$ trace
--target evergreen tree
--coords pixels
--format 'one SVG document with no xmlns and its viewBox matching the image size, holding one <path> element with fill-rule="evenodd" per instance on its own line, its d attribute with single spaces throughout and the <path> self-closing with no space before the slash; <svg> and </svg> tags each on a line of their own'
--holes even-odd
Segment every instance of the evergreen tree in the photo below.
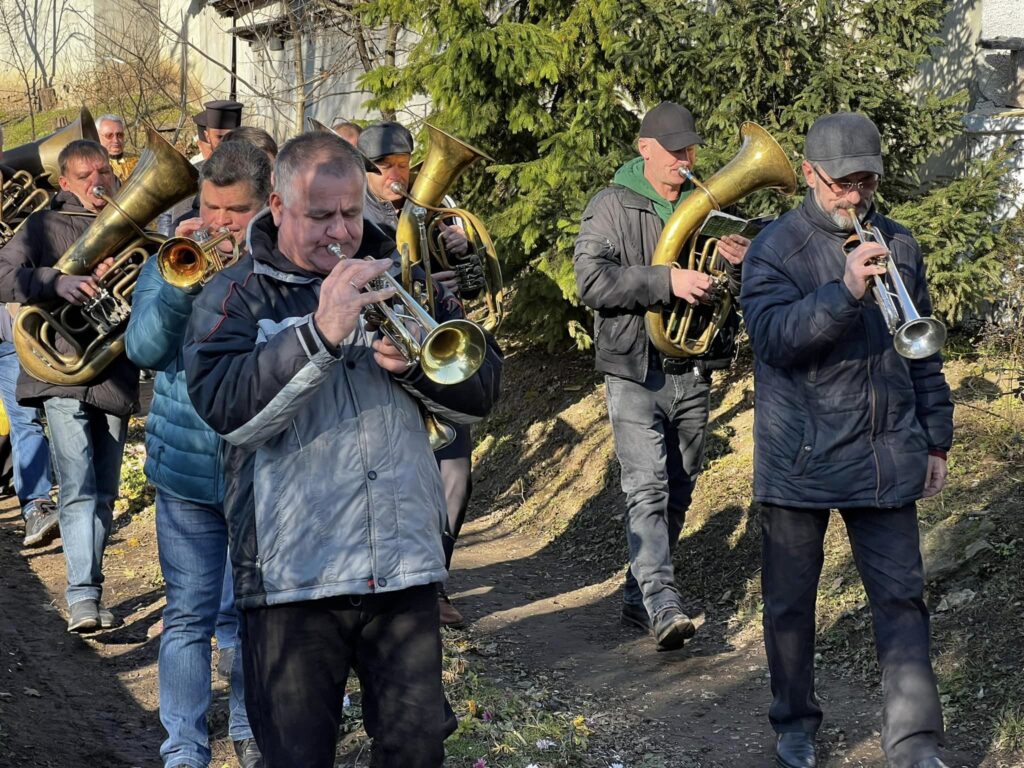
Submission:
<svg viewBox="0 0 1024 768">
<path fill-rule="evenodd" d="M 866 113 L 879 125 L 886 147 L 886 176 L 879 197 L 905 213 L 918 186 L 914 170 L 936 146 L 957 132 L 962 94 L 944 98 L 913 86 L 918 67 L 941 42 L 936 36 L 947 0 L 863 0 L 843 4 L 829 0 L 575 0 L 509 0 L 493 7 L 466 0 L 367 0 L 355 8 L 368 26 L 396 20 L 419 37 L 405 63 L 369 72 L 363 82 L 375 95 L 373 107 L 397 109 L 425 94 L 431 101 L 431 122 L 490 152 L 497 164 L 467 172 L 456 193 L 462 203 L 482 215 L 496 239 L 506 275 L 518 275 L 512 319 L 551 344 L 569 334 L 584 342 L 587 313 L 577 304 L 571 254 L 583 208 L 594 193 L 609 182 L 616 168 L 634 154 L 639 115 L 665 98 L 686 104 L 694 113 L 707 144 L 698 155 L 697 175 L 708 177 L 737 152 L 739 123 L 751 119 L 767 128 L 798 164 L 806 130 L 820 114 L 846 109 Z M 758 192 L 740 205 L 748 213 L 783 210 L 799 201 Z M 973 298 L 958 309 L 937 301 L 952 317 L 960 314 Z M 951 268 L 949 284 L 958 282 L 959 269 Z M 995 187 L 995 177 L 982 173 L 986 184 Z"/>
</svg>

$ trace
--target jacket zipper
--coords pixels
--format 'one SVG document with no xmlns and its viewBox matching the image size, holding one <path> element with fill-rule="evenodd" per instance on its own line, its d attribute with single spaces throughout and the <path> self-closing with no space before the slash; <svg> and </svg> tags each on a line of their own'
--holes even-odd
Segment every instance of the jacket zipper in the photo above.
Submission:
<svg viewBox="0 0 1024 768">
<path fill-rule="evenodd" d="M 862 312 L 861 319 L 865 329 L 867 349 L 868 353 L 865 361 L 869 386 L 870 408 L 870 427 L 869 436 L 875 468 L 876 478 L 876 486 L 875 493 L 876 507 L 880 507 L 880 495 L 881 471 L 875 443 L 875 429 L 877 413 L 877 399 L 873 381 L 871 366 L 871 354 L 870 329 Z"/>
</svg>

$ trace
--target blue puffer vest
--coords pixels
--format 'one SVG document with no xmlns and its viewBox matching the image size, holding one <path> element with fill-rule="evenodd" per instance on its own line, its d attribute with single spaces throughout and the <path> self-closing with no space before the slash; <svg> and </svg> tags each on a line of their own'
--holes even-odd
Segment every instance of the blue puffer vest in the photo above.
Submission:
<svg viewBox="0 0 1024 768">
<path fill-rule="evenodd" d="M 223 501 L 224 483 L 220 452 L 221 440 L 198 416 L 188 395 L 182 352 L 182 345 L 195 296 L 168 284 L 160 275 L 154 259 L 150 259 L 141 273 L 133 295 L 131 318 L 126 333 L 126 348 L 129 358 L 139 366 L 155 371 L 154 394 L 146 424 L 146 475 L 155 486 L 178 497 L 199 503 L 219 504 Z"/>
</svg>

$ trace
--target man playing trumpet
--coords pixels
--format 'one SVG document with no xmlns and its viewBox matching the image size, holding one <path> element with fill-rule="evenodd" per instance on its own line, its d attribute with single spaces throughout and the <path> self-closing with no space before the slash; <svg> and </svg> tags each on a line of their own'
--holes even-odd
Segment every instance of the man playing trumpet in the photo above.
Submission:
<svg viewBox="0 0 1024 768">
<path fill-rule="evenodd" d="M 883 171 L 880 134 L 869 118 L 852 112 L 821 116 L 807 133 L 802 171 L 809 189 L 802 205 L 779 219 L 755 240 L 745 263 L 741 302 L 755 357 L 755 442 L 754 500 L 762 503 L 764 632 L 773 696 L 769 717 L 777 738 L 776 761 L 784 768 L 813 768 L 818 764 L 814 740 L 823 716 L 814 688 L 815 608 L 817 586 L 823 562 L 823 542 L 832 508 L 842 516 L 871 608 L 885 699 L 881 739 L 891 768 L 944 768 L 937 754 L 942 735 L 941 707 L 929 655 L 929 618 L 925 600 L 915 500 L 939 493 L 946 478 L 946 455 L 952 440 L 952 405 L 938 352 L 913 361 L 899 355 L 878 305 L 871 299 L 870 284 L 887 271 L 880 260 L 893 259 L 917 308 L 927 315 L 931 308 L 920 247 L 905 228 L 876 212 L 873 202 Z M 844 242 L 855 229 L 853 217 L 884 232 L 889 249 L 868 241 L 844 254 Z"/>
<path fill-rule="evenodd" d="M 156 525 L 161 569 L 166 583 L 167 604 L 164 610 L 159 657 L 160 719 L 168 735 L 160 750 L 164 766 L 207 766 L 211 756 L 206 720 L 211 684 L 211 641 L 221 604 L 222 587 L 230 591 L 230 579 L 225 580 L 228 534 L 223 505 L 224 482 L 220 437 L 198 416 L 188 396 L 182 349 L 189 317 L 202 283 L 182 287 L 177 275 L 162 275 L 158 256 L 145 264 L 133 294 L 132 311 L 125 338 L 127 355 L 138 365 L 155 371 L 154 393 L 146 428 L 146 476 L 156 487 Z M 180 222 L 175 233 L 177 237 L 192 238 L 202 229 L 212 238 L 224 232 L 231 236 L 216 245 L 222 260 L 229 261 L 236 247 L 244 252 L 247 223 L 265 206 L 270 190 L 271 167 L 265 152 L 246 142 L 224 142 L 205 161 L 200 178 L 199 217 Z M 243 768 L 258 768 L 262 765 L 245 710 L 244 685 L 240 653 L 232 654 L 229 733 Z"/>
<path fill-rule="evenodd" d="M 391 298 L 392 289 L 379 289 L 373 280 L 391 268 L 395 244 L 363 220 L 365 177 L 361 159 L 341 137 L 317 132 L 291 139 L 278 156 L 269 210 L 252 221 L 248 236 L 249 258 L 215 277 L 195 303 L 185 355 L 189 392 L 200 416 L 224 438 L 227 484 L 225 500 L 243 638 L 247 704 L 257 740 L 268 766 L 333 767 L 346 677 L 354 667 L 362 683 L 364 720 L 374 741 L 371 765 L 435 768 L 443 763 L 444 716 L 436 585 L 445 577 L 441 533 L 445 511 L 443 490 L 423 423 L 422 409 L 464 422 L 485 416 L 497 396 L 502 361 L 494 346 L 489 346 L 479 371 L 458 385 L 442 386 L 431 381 L 391 343 L 365 327 L 363 309 Z"/>
</svg>

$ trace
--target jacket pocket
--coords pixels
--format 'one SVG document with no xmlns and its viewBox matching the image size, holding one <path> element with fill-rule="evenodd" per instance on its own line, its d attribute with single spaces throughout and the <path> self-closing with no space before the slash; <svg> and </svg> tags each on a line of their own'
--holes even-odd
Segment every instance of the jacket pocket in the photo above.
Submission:
<svg viewBox="0 0 1024 768">
<path fill-rule="evenodd" d="M 620 314 L 609 317 L 597 316 L 595 323 L 595 342 L 598 349 L 617 355 L 627 354 L 636 346 L 638 331 L 643 325 L 637 316 Z"/>
</svg>

